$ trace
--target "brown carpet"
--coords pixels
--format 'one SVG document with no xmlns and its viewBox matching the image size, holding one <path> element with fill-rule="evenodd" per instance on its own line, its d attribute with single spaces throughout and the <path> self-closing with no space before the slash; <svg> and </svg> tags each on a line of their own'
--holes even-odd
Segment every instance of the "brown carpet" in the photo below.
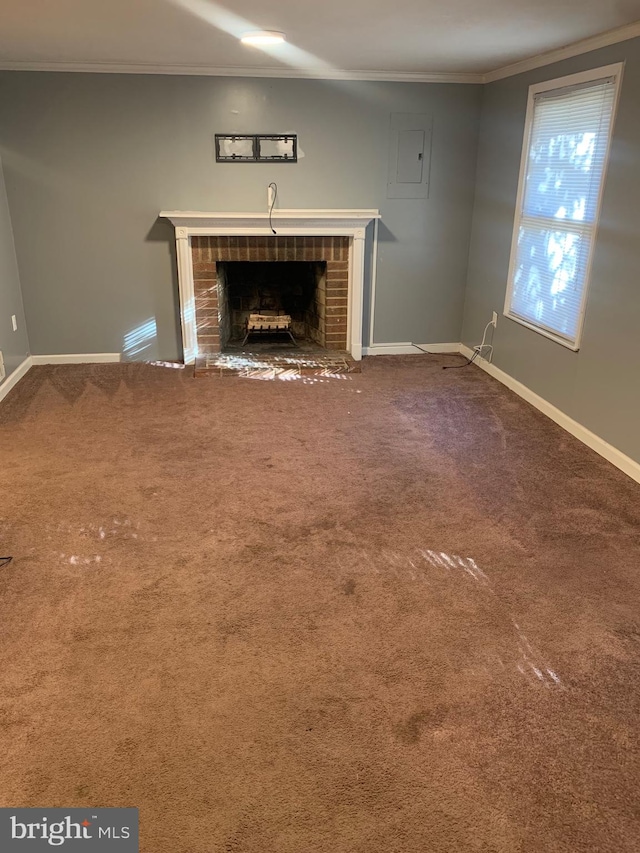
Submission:
<svg viewBox="0 0 640 853">
<path fill-rule="evenodd" d="M 143 853 L 396 853 L 637 851 L 640 847 L 639 783 L 640 487 L 477 369 L 441 371 L 457 357 L 369 358 L 361 375 L 282 382 L 231 377 L 194 380 L 183 371 L 148 365 L 35 367 L 0 406 L 0 551 L 15 558 L 0 574 L 1 806 L 139 806 Z"/>
</svg>

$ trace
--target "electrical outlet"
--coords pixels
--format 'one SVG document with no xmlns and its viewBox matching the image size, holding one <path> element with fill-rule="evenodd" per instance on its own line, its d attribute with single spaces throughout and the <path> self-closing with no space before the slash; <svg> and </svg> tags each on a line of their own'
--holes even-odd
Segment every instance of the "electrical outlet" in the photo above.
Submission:
<svg viewBox="0 0 640 853">
<path fill-rule="evenodd" d="M 5 377 L 6 373 L 3 356 L 2 352 L 0 350 L 0 383 Z"/>
<path fill-rule="evenodd" d="M 16 315 L 12 315 L 11 318 L 13 332 L 17 331 L 18 326 L 17 321 Z"/>
<path fill-rule="evenodd" d="M 492 321 L 491 321 L 494 328 L 497 327 L 498 318 L 498 314 L 494 311 L 492 314 Z"/>
</svg>

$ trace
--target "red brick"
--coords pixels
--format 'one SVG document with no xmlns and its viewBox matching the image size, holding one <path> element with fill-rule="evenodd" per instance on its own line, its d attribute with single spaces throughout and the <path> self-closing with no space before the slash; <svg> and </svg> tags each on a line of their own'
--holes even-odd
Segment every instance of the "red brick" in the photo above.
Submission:
<svg viewBox="0 0 640 853">
<path fill-rule="evenodd" d="M 217 307 L 208 306 L 206 307 L 196 307 L 196 323 L 201 323 L 214 324 L 217 326 L 219 322 L 219 312 Z"/>
<path fill-rule="evenodd" d="M 206 310 L 218 310 L 218 304 L 217 299 L 215 300 L 206 298 L 196 298 L 196 313 L 203 309 Z"/>
</svg>

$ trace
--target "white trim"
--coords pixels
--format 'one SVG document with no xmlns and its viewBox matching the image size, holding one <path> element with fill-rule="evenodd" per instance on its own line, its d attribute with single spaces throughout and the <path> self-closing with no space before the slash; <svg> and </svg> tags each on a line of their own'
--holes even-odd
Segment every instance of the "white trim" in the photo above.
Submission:
<svg viewBox="0 0 640 853">
<path fill-rule="evenodd" d="M 363 70 L 278 68 L 260 67 L 207 66 L 174 64 L 161 65 L 138 63 L 71 62 L 55 61 L 26 61 L 4 60 L 0 62 L 0 70 L 13 71 L 34 71 L 161 75 L 308 79 L 358 81 L 393 82 L 482 84 L 485 76 L 479 72 L 410 72 Z"/>
<path fill-rule="evenodd" d="M 269 212 L 214 212 L 192 211 L 160 211 L 159 216 L 170 220 L 174 226 L 187 229 L 188 236 L 207 235 L 234 235 L 238 236 L 259 235 L 272 235 Z M 271 219 L 275 228 L 288 228 L 287 235 L 291 234 L 293 229 L 301 236 L 309 236 L 305 228 L 324 229 L 321 233 L 335 235 L 339 228 L 343 234 L 351 234 L 354 229 L 364 227 L 371 221 L 380 218 L 379 209 L 279 209 L 272 212 Z"/>
<path fill-rule="evenodd" d="M 397 343 L 376 344 L 363 348 L 363 355 L 367 356 L 386 355 L 413 354 L 418 355 L 425 350 L 435 354 L 458 354 L 462 345 L 458 342 L 454 343 L 441 343 L 423 344 L 415 345 L 410 342 L 401 342 Z"/>
<path fill-rule="evenodd" d="M 362 359 L 363 310 L 364 276 L 365 256 L 365 228 L 360 228 L 355 231 L 349 244 L 348 275 L 347 343 L 347 351 L 351 353 L 354 360 L 358 361 Z"/>
<path fill-rule="evenodd" d="M 31 355 L 25 358 L 21 363 L 0 385 L 0 402 L 9 392 L 26 374 L 32 366 L 50 364 L 67 364 L 121 362 L 121 353 L 95 353 L 93 354 L 63 354 L 41 355 Z"/>
<path fill-rule="evenodd" d="M 640 21 L 573 43 L 569 45 L 528 58 L 486 73 L 482 78 L 485 84 L 520 74 L 611 45 L 635 38 L 640 36 Z"/>
<path fill-rule="evenodd" d="M 610 157 L 611 146 L 621 88 L 621 83 L 624 70 L 624 62 L 613 64 L 534 84 L 529 87 L 522 148 L 509 263 L 503 311 L 504 316 L 540 334 L 573 351 L 579 351 L 584 323 L 591 273 L 599 227 L 600 216 Z M 518 242 L 520 227 L 524 217 L 523 206 L 526 187 L 526 175 L 530 152 L 530 142 L 534 118 L 536 95 L 542 92 L 548 92 L 582 84 L 602 80 L 611 77 L 615 79 L 615 91 L 605 155 L 593 225 L 590 229 L 580 228 L 581 232 L 587 234 L 590 238 L 589 252 L 585 266 L 575 339 L 569 340 L 548 327 L 536 324 L 533 320 L 521 317 L 511 309 L 515 271 L 518 253 Z M 558 220 L 558 227 L 563 223 Z"/>
<path fill-rule="evenodd" d="M 93 353 L 91 354 L 58 354 L 36 355 L 31 356 L 33 365 L 70 364 L 99 363 L 114 363 L 122 361 L 121 353 Z"/>
<path fill-rule="evenodd" d="M 372 252 L 372 262 L 370 282 L 369 319 L 369 347 L 374 347 L 375 306 L 377 281 L 378 254 L 379 240 L 379 220 L 377 217 L 374 222 L 374 228 Z"/>
<path fill-rule="evenodd" d="M 180 311 L 183 351 L 183 357 L 185 365 L 194 363 L 198 353 L 195 300 L 195 291 L 191 242 L 188 229 L 176 227 L 175 232 L 179 290 Z"/>
<path fill-rule="evenodd" d="M 640 37 L 640 21 L 638 21 L 495 69 L 487 72 L 403 72 L 367 70 L 317 69 L 211 66 L 168 64 L 45 61 L 33 60 L 22 61 L 14 60 L 0 60 L 0 70 L 11 71 L 35 71 L 159 75 L 241 77 L 390 82 L 484 84 L 493 82 L 533 70 L 608 46 Z"/>
<path fill-rule="evenodd" d="M 362 358 L 364 270 L 366 228 L 369 222 L 381 218 L 378 209 L 282 209 L 272 213 L 272 221 L 278 236 L 346 236 L 350 238 L 349 255 L 349 297 L 347 317 L 347 349 L 356 361 Z M 177 252 L 182 338 L 185 365 L 194 363 L 198 354 L 192 257 L 190 242 L 193 236 L 272 236 L 268 212 L 246 213 L 187 211 L 161 211 L 159 216 L 170 220 L 175 228 Z"/>
<path fill-rule="evenodd" d="M 477 357 L 473 363 L 547 416 L 564 429 L 604 458 L 635 481 L 640 483 L 640 464 L 623 453 L 502 370 L 483 358 Z M 100 353 L 89 355 L 68 355 L 28 356 L 0 385 L 0 402 L 24 376 L 34 364 L 58 364 L 112 362 L 121 360 L 119 353 Z M 398 344 L 385 344 L 363 348 L 363 355 L 372 355 L 407 354 L 419 352 L 409 342 Z M 452 353 L 459 353 L 469 359 L 473 357 L 474 351 L 462 343 L 439 344 L 425 344 L 420 346 L 433 352 Z"/>
<path fill-rule="evenodd" d="M 594 68 L 557 78 L 545 80 L 531 85 L 528 90 L 531 97 L 542 92 L 546 92 L 563 89 L 601 80 L 605 80 L 610 77 L 617 77 L 622 74 L 624 67 L 624 62 L 620 62 Z"/>
<path fill-rule="evenodd" d="M 523 384 L 499 368 L 482 358 L 476 358 L 474 364 L 486 372 L 551 419 L 560 426 L 634 480 L 640 483 L 640 464 L 576 421 Z M 469 359 L 474 355 L 474 351 L 463 344 L 460 347 L 460 353 Z"/>
<path fill-rule="evenodd" d="M 568 339 L 564 338 L 543 326 L 537 325 L 531 321 L 521 317 L 514 313 L 510 313 L 507 309 L 508 290 L 502 314 L 504 317 L 525 327 L 557 343 L 574 352 L 579 351 L 579 338 L 577 338 L 575 343 Z M 583 323 L 586 304 L 581 310 L 579 320 L 579 327 L 581 333 Z M 583 303 L 587 294 L 583 292 Z"/>
<path fill-rule="evenodd" d="M 0 385 L 0 401 L 2 401 L 12 389 L 26 374 L 33 364 L 32 356 L 27 356 Z"/>
</svg>

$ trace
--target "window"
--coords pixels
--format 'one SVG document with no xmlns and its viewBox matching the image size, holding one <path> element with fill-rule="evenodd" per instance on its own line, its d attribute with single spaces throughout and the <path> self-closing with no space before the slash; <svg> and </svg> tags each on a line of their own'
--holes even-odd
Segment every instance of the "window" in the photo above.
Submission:
<svg viewBox="0 0 640 853">
<path fill-rule="evenodd" d="M 586 295 L 622 66 L 620 64 L 536 85 L 530 88 L 505 309 L 505 315 L 574 350 L 578 350 L 586 300 Z"/>
</svg>

